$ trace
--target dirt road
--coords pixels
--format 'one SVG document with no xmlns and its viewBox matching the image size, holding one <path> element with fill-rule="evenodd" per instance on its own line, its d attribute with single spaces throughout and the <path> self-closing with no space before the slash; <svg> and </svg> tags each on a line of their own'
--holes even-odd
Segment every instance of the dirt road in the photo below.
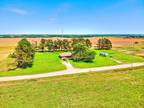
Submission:
<svg viewBox="0 0 144 108">
<path fill-rule="evenodd" d="M 39 78 L 50 77 L 64 75 L 75 74 L 82 73 L 93 72 L 106 71 L 110 70 L 119 69 L 131 68 L 133 65 L 133 67 L 144 66 L 144 62 L 139 63 L 127 64 L 120 65 L 110 66 L 100 67 L 94 68 L 78 69 L 74 68 L 68 63 L 64 62 L 64 63 L 67 67 L 67 70 L 60 71 L 47 73 L 40 74 L 30 75 L 19 76 L 5 77 L 0 77 L 0 81 L 2 82 L 3 81 L 14 81 L 18 80 L 33 79 Z"/>
</svg>

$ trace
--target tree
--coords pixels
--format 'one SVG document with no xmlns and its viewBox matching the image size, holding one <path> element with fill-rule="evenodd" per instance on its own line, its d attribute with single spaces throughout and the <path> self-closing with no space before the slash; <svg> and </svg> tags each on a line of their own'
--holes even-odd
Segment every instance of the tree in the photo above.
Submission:
<svg viewBox="0 0 144 108">
<path fill-rule="evenodd" d="M 46 45 L 48 49 L 48 51 L 54 51 L 54 42 L 50 39 L 49 38 L 46 42 Z"/>
<path fill-rule="evenodd" d="M 73 54 L 72 59 L 75 61 L 79 61 L 90 62 L 94 59 L 96 54 L 95 51 L 92 51 L 88 49 L 88 48 L 85 44 L 79 43 L 75 45 L 73 49 Z"/>
<path fill-rule="evenodd" d="M 71 42 L 69 40 L 65 39 L 63 40 L 62 41 L 63 45 L 63 49 L 66 50 L 71 50 Z"/>
<path fill-rule="evenodd" d="M 88 39 L 86 39 L 85 42 L 87 47 L 90 47 L 88 48 L 92 47 L 92 44 L 90 40 Z"/>
<path fill-rule="evenodd" d="M 54 51 L 59 49 L 59 47 L 60 49 L 59 44 L 57 40 L 54 40 L 53 45 L 54 43 L 54 48 L 53 46 Z"/>
<path fill-rule="evenodd" d="M 102 38 L 98 40 L 98 46 L 97 46 L 99 50 L 108 50 L 112 48 L 112 44 L 110 40 L 105 38 Z"/>
<path fill-rule="evenodd" d="M 46 41 L 45 39 L 41 39 L 39 47 L 42 52 L 44 52 L 45 51 Z"/>
<path fill-rule="evenodd" d="M 16 59 L 16 63 L 17 67 L 22 68 L 24 68 L 32 66 L 34 56 L 34 52 L 35 53 L 33 48 L 30 42 L 26 39 L 21 39 L 23 40 L 19 41 L 17 46 L 15 50 Z"/>
<path fill-rule="evenodd" d="M 59 39 L 57 39 L 57 50 L 62 50 L 63 48 L 63 41 Z"/>
<path fill-rule="evenodd" d="M 95 55 L 96 55 L 95 51 L 89 50 L 88 49 L 85 53 L 83 61 L 86 62 L 91 62 L 95 59 Z"/>
<path fill-rule="evenodd" d="M 88 48 L 92 47 L 92 44 L 90 40 L 89 39 L 79 38 L 73 38 L 72 41 L 72 47 L 74 47 L 74 45 L 80 43 L 84 44 L 88 47 L 90 47 Z"/>
<path fill-rule="evenodd" d="M 35 51 L 37 51 L 38 47 L 38 42 L 36 41 L 32 41 L 32 45 Z"/>
</svg>

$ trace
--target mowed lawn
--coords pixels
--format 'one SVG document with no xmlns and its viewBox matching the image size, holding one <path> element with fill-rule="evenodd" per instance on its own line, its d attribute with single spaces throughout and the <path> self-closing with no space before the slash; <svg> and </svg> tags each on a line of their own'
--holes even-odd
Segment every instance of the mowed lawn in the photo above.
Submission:
<svg viewBox="0 0 144 108">
<path fill-rule="evenodd" d="M 0 76 L 11 76 L 20 75 L 35 74 L 49 72 L 61 70 L 67 69 L 66 68 L 61 62 L 60 58 L 58 57 L 59 53 L 60 52 L 50 53 L 52 52 L 48 52 L 46 53 L 36 53 L 35 56 L 33 66 L 29 68 L 23 69 L 19 69 L 21 68 L 12 71 L 4 72 L 0 72 Z"/>
<path fill-rule="evenodd" d="M 72 65 L 77 68 L 89 68 L 96 67 L 107 66 L 116 65 L 128 63 L 137 62 L 144 62 L 144 58 L 136 56 L 126 54 L 122 52 L 119 52 L 115 50 L 95 50 L 96 54 L 96 56 L 94 60 L 92 61 L 94 62 L 74 62 L 71 60 L 69 60 Z M 108 54 L 108 56 L 106 57 L 99 56 L 99 54 L 102 52 L 104 52 Z M 110 57 L 111 55 L 115 60 L 112 60 Z M 115 61 L 116 60 L 121 62 L 122 63 L 119 63 Z"/>
<path fill-rule="evenodd" d="M 20 81 L 10 82 L 1 82 L 0 85 L 0 108 L 144 108 L 144 68 L 142 69 L 143 68 L 131 71 L 130 70 L 124 71 L 112 71 L 106 72 L 92 73 L 62 76 L 50 78 L 37 79 Z"/>
</svg>

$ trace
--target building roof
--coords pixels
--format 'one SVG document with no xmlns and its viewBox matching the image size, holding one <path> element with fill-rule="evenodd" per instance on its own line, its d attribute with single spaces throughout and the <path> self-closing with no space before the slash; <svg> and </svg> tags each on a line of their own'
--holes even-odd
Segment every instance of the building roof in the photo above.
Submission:
<svg viewBox="0 0 144 108">
<path fill-rule="evenodd" d="M 65 53 L 61 53 L 60 56 L 63 57 L 72 56 L 72 53 L 70 52 L 63 52 Z"/>
</svg>

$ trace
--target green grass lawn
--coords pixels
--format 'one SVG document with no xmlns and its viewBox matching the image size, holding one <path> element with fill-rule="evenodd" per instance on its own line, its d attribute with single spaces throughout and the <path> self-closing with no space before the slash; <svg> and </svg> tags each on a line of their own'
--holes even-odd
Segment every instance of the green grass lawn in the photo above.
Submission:
<svg viewBox="0 0 144 108">
<path fill-rule="evenodd" d="M 80 68 L 90 68 L 94 67 L 107 66 L 116 65 L 120 64 L 116 62 L 111 59 L 110 58 L 109 56 L 113 56 L 113 58 L 117 60 L 122 62 L 122 64 L 126 63 L 137 62 L 144 62 L 144 58 L 130 55 L 120 52 L 119 52 L 115 50 L 96 50 L 96 56 L 94 60 L 95 61 L 88 63 L 90 62 L 74 62 L 71 60 L 69 60 L 71 64 L 75 67 Z M 99 56 L 100 51 L 101 52 L 105 52 L 109 54 L 110 55 L 106 57 L 103 57 Z"/>
<path fill-rule="evenodd" d="M 46 53 L 36 53 L 35 56 L 33 66 L 29 68 L 23 69 L 17 69 L 13 71 L 4 72 L 0 72 L 0 76 L 11 76 L 20 75 L 35 74 L 47 72 L 62 70 L 66 69 L 66 68 L 61 62 L 58 56 L 59 52 L 52 53 L 48 52 Z"/>
<path fill-rule="evenodd" d="M 82 74 L 63 76 L 49 78 L 37 79 L 20 81 L 8 82 L 1 82 L 0 85 L 1 89 L 0 90 L 0 108 L 144 108 L 144 68 L 142 69 L 143 68 L 131 71 L 130 70 L 120 71 L 112 71 L 106 72 L 92 73 Z"/>
</svg>

